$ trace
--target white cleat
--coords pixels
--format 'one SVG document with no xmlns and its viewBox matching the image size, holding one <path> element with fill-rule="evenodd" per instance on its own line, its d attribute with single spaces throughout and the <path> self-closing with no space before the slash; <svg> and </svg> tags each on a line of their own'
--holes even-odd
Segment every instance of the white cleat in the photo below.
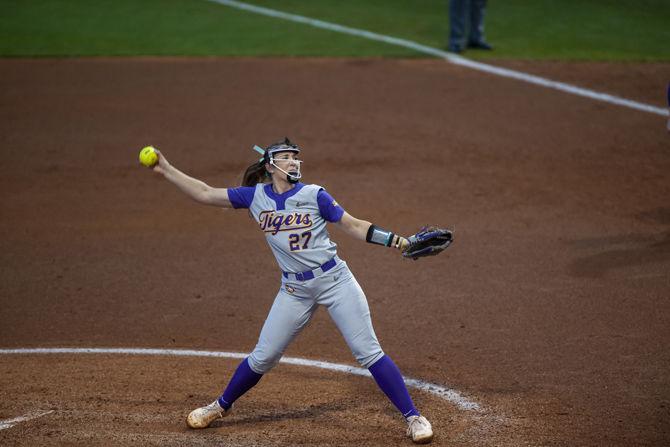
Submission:
<svg viewBox="0 0 670 447">
<path fill-rule="evenodd" d="M 421 444 L 426 444 L 431 442 L 433 438 L 433 433 L 431 423 L 423 416 L 411 416 L 407 418 L 408 425 L 407 436 L 411 438 L 414 443 Z"/>
<path fill-rule="evenodd" d="M 217 400 L 208 405 L 194 410 L 187 416 L 187 425 L 191 428 L 198 429 L 207 427 L 214 421 L 230 414 L 232 407 L 227 411 L 222 408 Z"/>
</svg>

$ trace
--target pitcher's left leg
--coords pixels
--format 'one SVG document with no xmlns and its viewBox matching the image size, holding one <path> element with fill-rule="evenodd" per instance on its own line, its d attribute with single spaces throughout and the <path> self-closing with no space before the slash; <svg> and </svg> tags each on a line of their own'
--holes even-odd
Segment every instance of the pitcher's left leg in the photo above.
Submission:
<svg viewBox="0 0 670 447">
<path fill-rule="evenodd" d="M 416 443 L 426 443 L 431 441 L 433 436 L 432 428 L 426 418 L 420 415 L 412 400 L 399 370 L 390 357 L 384 354 L 378 341 L 372 325 L 368 303 L 363 291 L 351 273 L 343 272 L 343 280 L 330 288 L 322 294 L 318 301 L 327 307 L 328 311 L 357 360 L 363 367 L 368 368 L 379 387 L 406 419 L 408 423 L 407 435 Z"/>
<path fill-rule="evenodd" d="M 367 368 L 384 356 L 383 352 L 374 331 L 371 320 L 369 307 L 363 291 L 349 270 L 345 268 L 336 273 L 333 278 L 339 278 L 335 283 L 325 284 L 324 289 L 317 298 L 318 303 L 325 306 L 360 366 Z"/>
</svg>

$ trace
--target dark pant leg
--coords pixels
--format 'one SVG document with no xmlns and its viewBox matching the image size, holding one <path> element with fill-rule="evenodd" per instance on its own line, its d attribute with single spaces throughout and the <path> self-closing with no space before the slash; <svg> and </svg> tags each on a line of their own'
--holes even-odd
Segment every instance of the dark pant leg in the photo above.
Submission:
<svg viewBox="0 0 670 447">
<path fill-rule="evenodd" d="M 486 0 L 470 0 L 469 17 L 470 17 L 469 40 L 470 43 L 479 43 L 485 41 L 484 32 L 484 23 L 486 4 Z"/>
<path fill-rule="evenodd" d="M 465 45 L 466 22 L 467 12 L 469 0 L 449 0 L 449 22 L 450 26 L 448 48 L 452 51 L 459 51 L 463 49 Z"/>
</svg>

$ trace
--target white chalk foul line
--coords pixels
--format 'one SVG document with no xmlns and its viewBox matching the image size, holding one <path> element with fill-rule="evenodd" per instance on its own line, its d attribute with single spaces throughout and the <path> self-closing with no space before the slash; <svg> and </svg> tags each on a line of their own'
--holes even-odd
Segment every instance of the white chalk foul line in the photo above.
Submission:
<svg viewBox="0 0 670 447">
<path fill-rule="evenodd" d="M 14 349 L 0 349 L 0 355 L 27 354 L 114 354 L 137 355 L 168 356 L 230 358 L 237 359 L 247 358 L 248 354 L 231 352 L 171 349 L 128 348 L 18 348 Z M 475 402 L 464 397 L 458 392 L 450 388 L 416 379 L 403 377 L 407 386 L 427 392 L 452 403 L 462 410 L 481 412 L 481 407 Z M 313 367 L 339 372 L 362 376 L 371 377 L 369 370 L 342 364 L 291 357 L 283 357 L 279 362 L 293 365 Z"/>
<path fill-rule="evenodd" d="M 54 412 L 54 409 L 49 411 L 36 413 L 32 413 L 10 419 L 0 420 L 0 430 L 8 429 L 19 423 L 27 421 L 41 417 L 49 414 Z"/>
<path fill-rule="evenodd" d="M 233 0 L 207 0 L 212 2 L 246 11 L 271 17 L 278 18 L 336 32 L 347 34 L 406 48 L 425 54 L 442 58 L 453 64 L 496 75 L 514 79 L 583 97 L 646 112 L 666 116 L 670 115 L 667 109 L 584 88 L 513 70 L 473 61 L 458 55 L 408 40 L 385 35 L 298 15 L 249 4 Z"/>
</svg>

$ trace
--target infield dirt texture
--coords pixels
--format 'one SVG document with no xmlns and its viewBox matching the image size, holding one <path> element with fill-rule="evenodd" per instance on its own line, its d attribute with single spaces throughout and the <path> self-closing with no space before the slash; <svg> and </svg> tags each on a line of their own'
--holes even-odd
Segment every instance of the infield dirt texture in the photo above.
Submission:
<svg viewBox="0 0 670 447">
<path fill-rule="evenodd" d="M 481 411 L 467 411 L 427 392 L 410 390 L 419 407 L 434 425 L 436 446 L 661 446 L 670 444 L 670 141 L 662 117 L 456 67 L 440 60 L 153 58 L 115 59 L 0 59 L 0 263 L 0 348 L 49 347 L 141 347 L 250 352 L 279 285 L 279 271 L 262 235 L 246 213 L 199 206 L 137 162 L 138 151 L 147 144 L 159 147 L 176 167 L 215 186 L 236 186 L 245 167 L 258 157 L 250 148 L 288 136 L 303 147 L 305 181 L 322 184 L 349 213 L 407 235 L 427 223 L 455 226 L 455 243 L 441 257 L 404 262 L 396 252 L 352 240 L 335 228 L 330 233 L 367 295 L 379 341 L 407 376 L 451 387 L 481 406 Z M 226 384 L 238 360 L 108 355 L 0 355 L 0 421 L 38 412 L 53 412 L 0 430 L 0 445 L 79 445 L 374 446 L 409 445 L 403 421 L 370 378 L 281 364 L 238 402 L 234 413 L 208 430 L 192 431 L 184 423 L 189 410 L 213 400 Z M 662 107 L 670 69 L 667 63 L 639 64 L 500 62 L 506 65 Z M 290 356 L 355 365 L 347 346 L 323 310 L 285 353 Z"/>
</svg>

